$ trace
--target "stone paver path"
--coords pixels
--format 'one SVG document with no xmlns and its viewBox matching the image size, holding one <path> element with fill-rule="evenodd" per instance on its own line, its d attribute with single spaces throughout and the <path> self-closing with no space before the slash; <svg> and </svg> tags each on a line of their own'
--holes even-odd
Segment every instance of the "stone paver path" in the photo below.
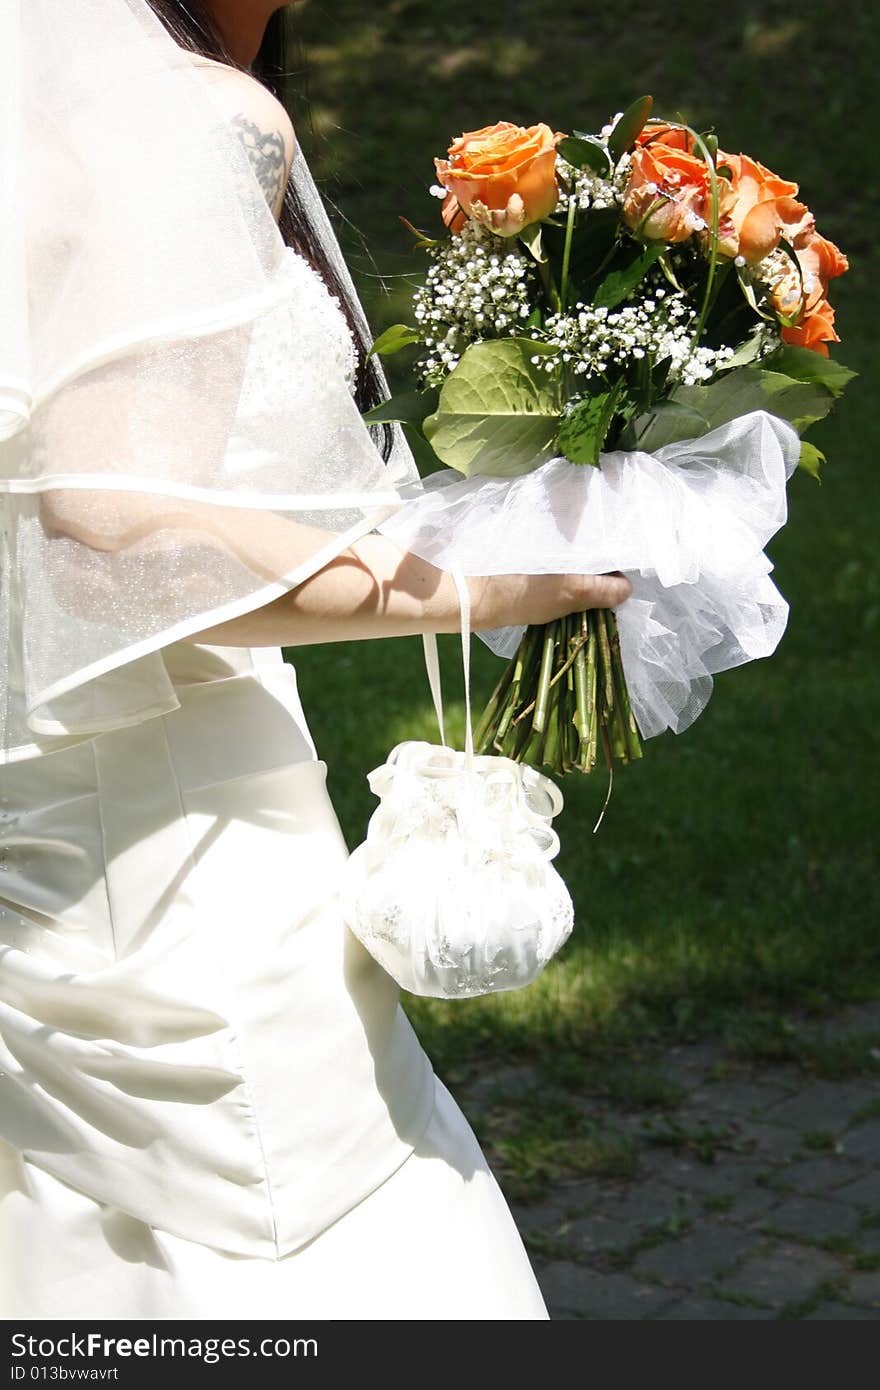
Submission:
<svg viewBox="0 0 880 1390">
<path fill-rule="evenodd" d="M 880 1069 L 838 1082 L 810 1078 L 794 1065 L 729 1070 L 720 1048 L 701 1044 L 676 1049 L 659 1060 L 660 1069 L 685 1090 L 681 1103 L 658 1117 L 600 1102 L 591 1104 L 614 1129 L 639 1136 L 638 1171 L 626 1181 L 593 1177 L 558 1178 L 536 1202 L 511 1202 L 554 1319 L 775 1319 L 784 1318 L 880 1320 Z M 841 1032 L 860 1028 L 880 1035 L 880 1003 L 853 1010 L 840 1024 Z M 479 1087 L 463 1088 L 462 1101 L 470 1113 L 479 1108 Z"/>
</svg>

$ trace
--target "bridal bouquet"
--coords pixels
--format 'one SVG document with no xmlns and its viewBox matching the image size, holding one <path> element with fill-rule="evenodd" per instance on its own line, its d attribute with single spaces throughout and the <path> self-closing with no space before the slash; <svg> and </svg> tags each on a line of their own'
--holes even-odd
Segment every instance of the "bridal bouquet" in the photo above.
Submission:
<svg viewBox="0 0 880 1390">
<path fill-rule="evenodd" d="M 477 747 L 564 772 L 592 770 L 601 747 L 609 764 L 641 757 L 641 739 L 670 726 L 680 732 L 705 706 L 714 673 L 773 650 L 784 628 L 788 607 L 770 581 L 763 546 L 786 517 L 785 484 L 797 464 L 817 477 L 823 455 L 799 436 L 827 413 L 853 373 L 829 358 L 828 344 L 837 341 L 829 283 L 849 267 L 845 255 L 819 232 L 797 186 L 747 155 L 723 151 L 714 134 L 651 117 L 652 99 L 645 96 L 595 134 L 500 123 L 457 137 L 436 167 L 444 233 L 434 237 L 407 224 L 430 259 L 425 281 L 412 296 L 412 324 L 397 324 L 378 337 L 371 351 L 386 355 L 418 344 L 414 388 L 368 413 L 368 419 L 404 422 L 416 453 L 432 468 L 416 537 L 426 558 L 441 558 L 446 543 L 473 573 L 623 569 L 635 587 L 620 611 L 594 610 L 537 627 L 480 635 L 510 660 L 477 727 Z M 379 528 L 417 550 L 406 513 Z"/>
</svg>

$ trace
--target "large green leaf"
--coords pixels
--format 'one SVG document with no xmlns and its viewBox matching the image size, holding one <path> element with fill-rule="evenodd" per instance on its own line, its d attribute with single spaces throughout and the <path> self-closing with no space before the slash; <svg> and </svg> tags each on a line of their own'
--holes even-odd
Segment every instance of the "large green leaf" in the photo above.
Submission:
<svg viewBox="0 0 880 1390">
<path fill-rule="evenodd" d="M 619 443 L 621 449 L 641 449 L 648 451 L 679 440 L 698 437 L 708 431 L 709 425 L 702 413 L 693 406 L 668 398 L 656 403 L 651 410 L 636 417 L 622 433 Z"/>
<path fill-rule="evenodd" d="M 784 374 L 752 366 L 747 366 L 727 372 L 709 385 L 678 386 L 670 394 L 669 401 L 677 405 L 687 407 L 687 411 L 653 410 L 634 422 L 632 433 L 640 449 L 652 451 L 666 444 L 698 436 L 751 411 L 762 409 L 789 421 L 800 434 L 827 414 L 833 405 L 834 397 L 825 386 L 817 382 L 802 382 Z M 699 427 L 700 418 L 705 422 L 705 427 Z"/>
<path fill-rule="evenodd" d="M 424 421 L 424 434 L 442 461 L 467 476 L 478 474 L 513 476 L 528 472 L 553 455 L 555 438 L 562 406 L 559 376 L 530 361 L 532 357 L 544 358 L 558 351 L 553 346 L 525 338 L 510 338 L 474 344 L 468 348 L 441 388 L 438 409 Z"/>
<path fill-rule="evenodd" d="M 599 307 L 613 308 L 627 298 L 641 281 L 649 270 L 666 250 L 666 243 L 655 242 L 641 248 L 627 265 L 608 274 L 600 284 L 594 296 L 593 303 Z"/>
<path fill-rule="evenodd" d="M 766 397 L 766 409 L 791 423 L 800 435 L 828 414 L 834 403 L 833 394 L 819 382 L 802 382 L 794 380 L 789 376 L 763 369 L 751 369 L 761 380 L 761 388 Z"/>
<path fill-rule="evenodd" d="M 799 381 L 821 383 L 836 399 L 840 396 L 848 383 L 858 374 L 838 362 L 815 351 L 794 345 L 785 344 L 765 359 L 764 365 L 770 369 L 779 372 Z"/>
</svg>

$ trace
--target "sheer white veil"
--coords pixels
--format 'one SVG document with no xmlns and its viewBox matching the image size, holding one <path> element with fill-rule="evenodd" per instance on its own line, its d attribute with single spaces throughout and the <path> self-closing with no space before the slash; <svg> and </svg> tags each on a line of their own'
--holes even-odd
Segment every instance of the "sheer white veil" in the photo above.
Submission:
<svg viewBox="0 0 880 1390">
<path fill-rule="evenodd" d="M 386 463 L 353 398 L 350 338 L 338 305 L 306 262 L 284 243 L 236 130 L 213 98 L 204 68 L 174 42 L 144 0 L 2 0 L 0 7 L 0 732 L 0 762 L 30 756 L 175 708 L 177 701 L 160 654 L 163 645 L 254 608 L 295 586 L 396 509 L 419 475 L 399 426 Z M 334 267 L 362 316 L 354 287 L 304 156 L 297 147 L 293 184 Z"/>
</svg>

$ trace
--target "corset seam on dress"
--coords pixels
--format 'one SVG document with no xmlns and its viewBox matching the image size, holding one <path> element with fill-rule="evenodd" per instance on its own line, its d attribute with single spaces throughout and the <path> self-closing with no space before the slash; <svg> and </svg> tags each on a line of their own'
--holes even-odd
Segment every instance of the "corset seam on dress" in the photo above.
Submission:
<svg viewBox="0 0 880 1390">
<path fill-rule="evenodd" d="M 280 1247 L 277 1216 L 273 1190 L 257 1108 L 248 1078 L 241 1027 L 231 1006 L 231 992 L 225 988 L 225 978 L 220 970 L 219 975 L 224 988 L 224 1013 L 228 1021 L 229 1041 L 236 1058 L 236 1068 L 241 1080 L 242 1094 L 246 1101 L 258 1149 L 266 1195 L 266 1203 L 271 1224 L 271 1236 L 276 1258 L 280 1256 Z M 186 810 L 184 793 L 180 783 L 164 716 L 160 716 L 163 739 L 166 745 L 169 764 L 180 806 L 180 814 L 190 851 L 190 857 L 193 873 L 198 868 L 199 859 L 190 831 L 190 822 Z M 204 930 L 200 914 L 199 918 L 200 932 Z"/>
<path fill-rule="evenodd" d="M 85 740 L 90 752 L 94 773 L 94 793 L 85 793 L 86 796 L 93 796 L 98 824 L 100 828 L 101 846 L 101 854 L 105 867 L 107 859 L 107 844 L 103 810 L 99 791 L 100 785 L 100 774 L 95 739 Z M 103 881 L 108 923 L 109 923 L 115 961 L 119 961 L 119 953 L 113 902 L 109 880 L 106 872 L 103 872 Z"/>
</svg>

